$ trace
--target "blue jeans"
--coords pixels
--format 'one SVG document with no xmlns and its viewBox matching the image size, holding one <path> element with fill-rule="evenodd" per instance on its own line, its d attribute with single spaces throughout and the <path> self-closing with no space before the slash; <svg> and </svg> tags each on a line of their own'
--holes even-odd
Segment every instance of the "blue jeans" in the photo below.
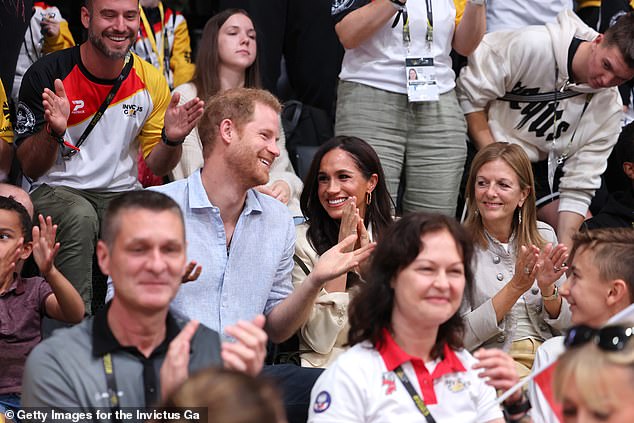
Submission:
<svg viewBox="0 0 634 423">
<path fill-rule="evenodd" d="M 0 413 L 4 414 L 7 410 L 11 410 L 16 413 L 20 408 L 20 401 L 21 397 L 17 394 L 0 394 Z M 12 420 L 16 422 L 20 422 L 15 416 Z"/>
</svg>

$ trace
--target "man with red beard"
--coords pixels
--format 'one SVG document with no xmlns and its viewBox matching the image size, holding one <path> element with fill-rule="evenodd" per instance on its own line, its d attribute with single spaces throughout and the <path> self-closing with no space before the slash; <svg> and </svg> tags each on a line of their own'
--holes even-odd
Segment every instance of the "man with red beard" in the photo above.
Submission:
<svg viewBox="0 0 634 423">
<path fill-rule="evenodd" d="M 268 182 L 270 166 L 280 153 L 278 146 L 280 104 L 272 94 L 259 89 L 236 88 L 210 98 L 198 126 L 204 161 L 203 167 L 188 177 L 166 185 L 151 188 L 171 196 L 183 210 L 189 249 L 188 258 L 202 265 L 202 272 L 195 282 L 182 285 L 172 303 L 172 309 L 220 333 L 228 326 L 240 320 L 250 321 L 260 313 L 266 316 L 265 330 L 272 342 L 283 342 L 294 334 L 309 316 L 316 298 L 325 282 L 350 270 L 369 255 L 374 247 L 372 243 L 351 252 L 344 252 L 356 242 L 356 234 L 350 236 L 323 254 L 305 281 L 294 291 L 291 280 L 295 239 L 295 230 L 292 217 L 283 203 L 252 188 Z M 263 372 L 276 380 L 283 390 L 289 423 L 306 421 L 311 386 L 322 370 L 288 365 L 265 366 Z"/>
<path fill-rule="evenodd" d="M 140 188 L 137 178 L 136 152 L 141 148 L 148 166 L 155 175 L 165 175 L 179 162 L 184 138 L 192 129 L 202 113 L 203 103 L 198 98 L 178 107 L 179 95 L 170 98 L 169 89 L 163 76 L 152 66 L 129 52 L 139 30 L 139 0 L 88 0 L 81 11 L 81 20 L 88 33 L 88 40 L 80 46 L 50 54 L 34 64 L 24 76 L 17 113 L 16 138 L 17 156 L 25 176 L 31 184 L 31 194 L 37 213 L 51 216 L 59 225 L 58 238 L 62 246 L 55 263 L 81 294 L 88 312 L 91 306 L 93 257 L 102 215 L 110 199 L 122 192 Z"/>
</svg>

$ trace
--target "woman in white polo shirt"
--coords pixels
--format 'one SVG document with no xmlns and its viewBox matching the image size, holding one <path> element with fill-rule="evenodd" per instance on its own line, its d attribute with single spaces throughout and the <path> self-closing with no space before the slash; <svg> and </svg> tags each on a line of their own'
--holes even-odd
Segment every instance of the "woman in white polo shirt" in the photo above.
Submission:
<svg viewBox="0 0 634 423">
<path fill-rule="evenodd" d="M 485 31 L 486 25 L 485 0 L 457 0 L 458 11 L 452 0 L 332 0 L 332 14 L 336 23 L 335 29 L 345 50 L 338 89 L 335 134 L 339 135 L 358 136 L 371 144 L 381 158 L 391 195 L 395 201 L 400 182 L 403 189 L 402 212 L 421 210 L 454 215 L 459 187 L 466 156 L 466 127 L 462 111 L 454 95 L 455 77 L 450 56 L 452 48 L 466 57 L 476 48 Z M 417 79 L 409 79 L 410 70 L 416 71 Z"/>
<path fill-rule="evenodd" d="M 485 374 L 492 377 L 489 386 L 473 367 L 478 361 L 462 347 L 463 322 L 459 312 L 465 288 L 470 291 L 472 279 L 471 262 L 474 247 L 464 229 L 453 219 L 437 214 L 412 213 L 404 217 L 387 229 L 374 253 L 366 284 L 352 300 L 350 308 L 348 340 L 351 348 L 338 357 L 325 371 L 313 387 L 308 422 L 462 422 L 504 422 L 502 412 L 496 401 L 495 388 L 507 388 L 517 379 L 511 359 L 499 350 L 475 353 L 482 361 L 476 366 L 487 369 Z M 497 374 L 506 374 L 502 381 L 489 372 L 494 366 Z"/>
</svg>

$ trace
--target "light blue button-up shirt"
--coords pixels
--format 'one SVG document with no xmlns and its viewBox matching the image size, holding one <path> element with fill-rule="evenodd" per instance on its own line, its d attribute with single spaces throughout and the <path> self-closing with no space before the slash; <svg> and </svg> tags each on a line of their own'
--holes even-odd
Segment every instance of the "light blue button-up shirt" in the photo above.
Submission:
<svg viewBox="0 0 634 423">
<path fill-rule="evenodd" d="M 187 178 L 166 185 L 150 188 L 172 197 L 180 206 L 184 214 L 188 247 L 188 259 L 202 264 L 202 272 L 198 280 L 182 285 L 172 304 L 173 309 L 189 318 L 197 320 L 222 334 L 225 327 L 241 320 L 251 320 L 259 313 L 269 314 L 274 307 L 289 295 L 293 289 L 291 279 L 295 238 L 295 230 L 292 218 L 286 206 L 269 196 L 260 193 L 252 189 L 248 190 L 245 205 L 240 215 L 232 237 L 229 253 L 227 250 L 226 236 L 219 208 L 210 203 L 202 183 L 199 170 Z"/>
</svg>

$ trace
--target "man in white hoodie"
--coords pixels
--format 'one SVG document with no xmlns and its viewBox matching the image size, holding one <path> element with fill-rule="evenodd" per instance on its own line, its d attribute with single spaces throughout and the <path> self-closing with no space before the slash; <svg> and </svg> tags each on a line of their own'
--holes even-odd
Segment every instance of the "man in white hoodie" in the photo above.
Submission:
<svg viewBox="0 0 634 423">
<path fill-rule="evenodd" d="M 622 105 L 616 86 L 634 77 L 634 15 L 625 15 L 603 34 L 599 34 L 585 25 L 573 12 L 568 10 L 561 13 L 555 23 L 487 34 L 477 49 L 469 58 L 469 65 L 463 69 L 457 83 L 458 98 L 465 113 L 470 137 L 477 149 L 499 140 L 521 145 L 533 163 L 538 199 L 543 199 L 539 217 L 555 227 L 560 241 L 571 248 L 571 238 L 583 221 L 607 164 L 607 159 L 620 133 Z"/>
</svg>

